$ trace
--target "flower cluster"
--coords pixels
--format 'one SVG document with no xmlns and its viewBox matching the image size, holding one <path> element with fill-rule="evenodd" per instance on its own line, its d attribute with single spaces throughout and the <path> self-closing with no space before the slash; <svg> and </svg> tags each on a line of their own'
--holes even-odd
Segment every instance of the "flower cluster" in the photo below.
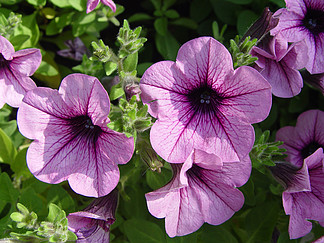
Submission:
<svg viewBox="0 0 324 243">
<path fill-rule="evenodd" d="M 323 64 L 324 60 L 322 56 L 323 50 L 324 26 L 324 5 L 320 1 L 304 0 L 286 0 L 286 8 L 280 9 L 260 25 L 271 26 L 271 30 L 267 29 L 270 34 L 265 33 L 265 37 L 258 44 L 258 46 L 253 48 L 251 54 L 259 59 L 256 62 L 256 68 L 269 82 L 272 86 L 274 95 L 283 98 L 289 98 L 299 94 L 303 85 L 303 80 L 299 70 L 306 68 L 312 74 L 320 74 L 324 72 Z M 315 82 L 314 86 L 322 88 L 321 84 Z M 254 33 L 250 31 L 256 37 L 258 33 Z"/>
</svg>

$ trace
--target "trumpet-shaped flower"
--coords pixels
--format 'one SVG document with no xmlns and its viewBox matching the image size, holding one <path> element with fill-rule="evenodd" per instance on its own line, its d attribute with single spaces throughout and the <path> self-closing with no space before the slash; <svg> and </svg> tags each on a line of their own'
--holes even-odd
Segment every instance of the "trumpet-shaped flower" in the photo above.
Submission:
<svg viewBox="0 0 324 243">
<path fill-rule="evenodd" d="M 309 59 L 306 68 L 310 73 L 324 73 L 324 60 L 323 56 L 324 48 L 324 2 L 321 0 L 286 0 L 286 8 L 278 10 L 274 15 L 279 17 L 279 24 L 271 31 L 271 35 L 281 34 L 285 40 L 289 42 L 296 42 L 305 40 L 304 45 L 308 47 L 308 53 Z"/>
<path fill-rule="evenodd" d="M 242 186 L 248 180 L 251 170 L 251 163 L 248 156 L 239 162 L 222 162 L 218 156 L 198 150 L 194 150 L 183 164 L 171 164 L 174 174 L 172 180 L 165 186 L 155 191 L 146 194 L 146 198 L 149 211 L 154 216 L 158 218 L 165 218 L 165 227 L 167 234 L 171 237 L 189 234 L 199 229 L 204 222 L 214 225 L 219 225 L 232 217 L 232 215 L 242 207 L 244 202 L 244 196 L 236 187 Z"/>
<path fill-rule="evenodd" d="M 83 210 L 78 212 L 71 213 L 67 216 L 68 220 L 68 228 L 77 235 L 78 238 L 77 243 L 88 243 L 109 242 L 110 238 L 109 232 L 110 230 L 110 225 L 114 223 L 115 219 L 115 212 L 117 207 L 118 199 L 118 191 L 115 189 L 106 196 L 94 199 L 92 203 Z"/>
<path fill-rule="evenodd" d="M 4 37 L 0 36 L 0 108 L 6 103 L 13 107 L 19 107 L 24 96 L 29 90 L 36 88 L 36 84 L 34 82 L 29 76 L 33 75 L 39 66 L 41 62 L 42 57 L 39 49 L 32 48 L 20 50 L 15 52 L 14 48 L 10 42 Z"/>
<path fill-rule="evenodd" d="M 320 148 L 305 159 L 303 166 L 291 179 L 290 184 L 286 190 L 284 191 L 282 196 L 285 213 L 290 216 L 289 227 L 289 234 L 291 239 L 299 238 L 310 232 L 312 228 L 312 223 L 307 220 L 314 220 L 323 223 L 324 221 L 324 213 L 323 209 L 324 205 L 324 158 L 323 149 Z"/>
<path fill-rule="evenodd" d="M 276 96 L 284 98 L 289 98 L 299 94 L 303 85 L 303 80 L 301 75 L 298 70 L 304 68 L 308 60 L 307 49 L 303 42 L 295 43 L 289 46 L 287 42 L 278 36 L 272 37 L 269 35 L 263 39 L 258 47 L 254 47 L 251 52 L 252 55 L 258 57 L 258 59 L 255 63 L 257 64 L 257 68 L 260 72 L 268 81 L 272 87 L 272 93 Z"/>
<path fill-rule="evenodd" d="M 303 113 L 299 116 L 297 120 L 296 127 L 288 126 L 282 128 L 278 130 L 276 135 L 276 139 L 285 143 L 281 146 L 287 150 L 287 161 L 297 166 L 297 167 L 301 167 L 305 158 L 306 158 L 313 153 L 319 148 L 324 148 L 324 112 L 319 110 L 310 110 Z"/>
<path fill-rule="evenodd" d="M 176 62 L 168 61 L 158 62 L 147 69 L 142 78 L 140 83 L 142 102 L 148 105 L 150 114 L 158 119 L 151 129 L 150 137 L 153 148 L 165 160 L 172 163 L 177 163 L 185 161 L 193 149 L 198 149 L 219 155 L 223 161 L 238 161 L 248 154 L 254 144 L 254 131 L 251 123 L 259 122 L 266 118 L 271 106 L 271 85 L 254 69 L 246 66 L 233 70 L 231 55 L 222 44 L 210 37 L 200 37 L 184 44 L 179 50 Z"/>
<path fill-rule="evenodd" d="M 119 179 L 119 170 L 117 164 L 125 164 L 131 159 L 134 148 L 133 138 L 128 138 L 123 134 L 113 131 L 107 127 L 110 105 L 109 96 L 99 81 L 93 77 L 81 74 L 71 74 L 63 79 L 59 90 L 41 87 L 32 90 L 27 93 L 19 110 L 17 119 L 20 132 L 29 139 L 34 139 L 27 152 L 27 163 L 30 170 L 39 180 L 49 183 L 58 183 L 67 179 L 74 192 L 87 196 L 98 197 L 106 195 L 116 187 Z"/>
<path fill-rule="evenodd" d="M 114 13 L 116 11 L 116 7 L 115 3 L 111 0 L 88 0 L 87 4 L 87 8 L 86 12 L 88 13 L 92 11 L 96 8 L 100 1 L 105 5 L 106 5 L 111 8 L 111 9 Z"/>
</svg>

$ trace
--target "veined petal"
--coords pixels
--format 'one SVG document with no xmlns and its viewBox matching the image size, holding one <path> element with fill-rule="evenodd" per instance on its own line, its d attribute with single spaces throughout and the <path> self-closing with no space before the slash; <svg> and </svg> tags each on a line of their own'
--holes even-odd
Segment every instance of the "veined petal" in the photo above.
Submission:
<svg viewBox="0 0 324 243">
<path fill-rule="evenodd" d="M 113 12 L 116 12 L 116 7 L 115 3 L 111 0 L 101 0 L 103 4 L 108 5 L 106 6 L 110 7 Z"/>
<path fill-rule="evenodd" d="M 2 54 L 5 59 L 8 60 L 12 60 L 12 57 L 15 51 L 14 48 L 10 42 L 5 38 L 0 35 L 0 54 Z"/>
<path fill-rule="evenodd" d="M 133 154 L 134 150 L 134 139 L 133 137 L 127 138 L 125 134 L 119 133 L 107 128 L 102 128 L 103 131 L 100 136 L 100 139 L 98 139 L 97 143 L 100 148 L 102 153 L 104 153 L 106 157 L 108 157 L 111 162 L 111 163 L 122 164 L 126 164 L 131 158 Z"/>
<path fill-rule="evenodd" d="M 41 53 L 39 49 L 30 48 L 30 49 L 19 50 L 13 54 L 13 59 L 10 63 L 10 67 L 16 71 L 27 76 L 29 76 L 33 75 L 41 63 L 42 57 Z"/>
<path fill-rule="evenodd" d="M 51 125 L 56 127 L 53 128 L 53 134 L 58 133 L 59 134 L 62 129 L 66 129 L 62 123 L 66 119 L 68 119 L 72 111 L 63 101 L 61 95 L 55 90 L 49 88 L 39 87 L 27 93 L 18 111 L 17 120 L 19 131 L 26 137 L 30 139 L 40 139 L 45 135 L 44 132 L 45 129 L 52 129 L 47 127 Z M 60 126 L 63 125 L 63 128 Z"/>
<path fill-rule="evenodd" d="M 86 13 L 88 13 L 92 11 L 96 8 L 99 3 L 100 0 L 88 0 L 87 4 L 87 8 Z"/>
<path fill-rule="evenodd" d="M 211 85 L 215 89 L 225 81 L 227 80 L 226 76 L 233 73 L 233 65 L 231 56 L 227 49 L 220 43 L 214 39 L 210 37 L 200 37 L 187 42 L 179 49 L 176 62 L 178 67 L 182 70 L 186 78 L 186 82 L 190 83 L 196 86 L 196 87 L 204 83 Z"/>
<path fill-rule="evenodd" d="M 321 33 L 317 35 L 319 36 L 310 37 L 306 39 L 309 52 L 308 51 L 309 60 L 306 66 L 306 69 L 312 74 L 323 73 L 324 71 L 324 67 L 323 69 L 324 63 L 324 59 L 322 55 L 324 51 L 324 33 Z"/>
<path fill-rule="evenodd" d="M 3 68 L 0 73 L 0 90 L 1 88 L 0 94 L 2 94 L 0 99 L 4 99 L 3 100 L 2 102 L 7 103 L 11 106 L 14 107 L 19 107 L 24 96 L 27 92 L 28 91 L 33 89 L 36 88 L 36 85 L 32 79 L 17 72 L 8 68 Z"/>
<path fill-rule="evenodd" d="M 261 74 L 268 80 L 272 87 L 272 92 L 275 96 L 285 98 L 290 98 L 299 94 L 303 85 L 303 80 L 300 73 L 295 69 L 290 68 L 284 61 L 279 62 L 268 60 L 266 68 L 261 71 Z"/>
<path fill-rule="evenodd" d="M 230 79 L 219 88 L 219 92 L 223 93 L 224 99 L 219 110 L 224 114 L 234 116 L 234 115 L 242 121 L 250 123 L 256 123 L 261 121 L 265 119 L 268 115 L 270 111 L 272 101 L 271 89 L 271 85 L 263 78 L 260 75 L 255 69 L 248 67 L 239 67 L 235 72 L 232 78 Z"/>
<path fill-rule="evenodd" d="M 304 16 L 301 16 L 294 12 L 285 10 L 287 11 L 281 11 L 281 15 L 280 16 L 278 25 L 273 29 L 270 31 L 271 35 L 275 35 L 279 33 L 289 42 L 293 42 L 302 41 L 308 33 L 308 30 L 304 29 L 306 28 L 302 26 L 302 21 Z"/>
<path fill-rule="evenodd" d="M 304 0 L 285 0 L 286 2 L 286 6 L 288 10 L 294 12 L 298 14 L 302 17 L 305 15 L 306 11 L 307 11 L 305 2 L 308 2 Z"/>
<path fill-rule="evenodd" d="M 142 89 L 141 97 L 144 104 L 148 104 L 150 114 L 154 117 L 173 117 L 178 115 L 183 110 L 182 104 L 187 101 L 184 95 L 188 93 L 194 86 L 184 78 L 183 74 L 175 64 L 174 62 L 168 61 L 163 61 L 154 64 L 145 72 L 141 80 L 140 85 L 141 91 Z M 173 108 L 174 104 L 176 104 L 177 108 Z"/>
<path fill-rule="evenodd" d="M 87 114 L 91 118 L 94 125 L 101 125 L 106 122 L 107 124 L 107 117 L 109 113 L 110 105 L 108 94 L 100 83 L 97 78 L 90 76 L 82 74 L 71 74 L 64 78 L 61 83 L 59 90 L 60 95 L 61 94 L 64 101 L 70 108 L 70 110 L 75 111 L 73 115 L 72 114 L 69 116 L 76 116 L 82 114 Z"/>
</svg>

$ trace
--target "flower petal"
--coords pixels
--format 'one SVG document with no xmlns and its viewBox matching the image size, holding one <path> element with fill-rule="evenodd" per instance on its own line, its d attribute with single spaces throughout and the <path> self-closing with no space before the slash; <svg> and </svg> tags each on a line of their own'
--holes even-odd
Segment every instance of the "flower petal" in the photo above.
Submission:
<svg viewBox="0 0 324 243">
<path fill-rule="evenodd" d="M 116 7 L 115 3 L 111 0 L 101 0 L 103 4 L 104 4 L 110 7 L 113 12 L 116 12 Z"/>
<path fill-rule="evenodd" d="M 27 76 L 29 76 L 33 75 L 38 68 L 41 62 L 42 58 L 42 57 L 41 53 L 39 49 L 30 48 L 30 49 L 19 50 L 13 54 L 13 59 L 10 63 L 10 67 L 16 71 Z"/>
<path fill-rule="evenodd" d="M 0 35 L 0 54 L 2 54 L 5 59 L 8 60 L 12 60 L 12 57 L 15 51 L 13 45 L 5 38 Z"/>
<path fill-rule="evenodd" d="M 100 0 L 88 0 L 87 4 L 87 8 L 86 13 L 88 13 L 92 11 L 96 8 L 99 3 Z"/>
</svg>

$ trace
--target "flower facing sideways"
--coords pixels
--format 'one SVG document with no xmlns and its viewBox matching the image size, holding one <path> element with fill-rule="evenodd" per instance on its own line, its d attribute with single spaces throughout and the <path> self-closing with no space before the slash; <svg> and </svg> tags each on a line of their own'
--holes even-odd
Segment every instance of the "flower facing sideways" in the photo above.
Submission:
<svg viewBox="0 0 324 243">
<path fill-rule="evenodd" d="M 287 42 L 296 42 L 305 40 L 304 45 L 308 47 L 308 53 L 309 59 L 306 68 L 311 74 L 324 72 L 324 60 L 323 56 L 324 48 L 324 2 L 321 0 L 286 0 L 286 9 L 280 9 L 273 15 L 279 17 L 279 23 L 270 33 L 274 35 L 280 34 Z"/>
<path fill-rule="evenodd" d="M 116 11 L 116 7 L 115 3 L 111 0 L 88 0 L 87 4 L 87 8 L 86 12 L 88 13 L 92 11 L 96 8 L 100 1 L 104 4 L 111 8 L 111 9 L 114 13 Z"/>
<path fill-rule="evenodd" d="M 249 178 L 251 170 L 251 164 L 249 156 L 239 162 L 222 162 L 218 156 L 198 150 L 194 150 L 183 164 L 171 164 L 174 174 L 172 180 L 165 186 L 155 191 L 146 194 L 146 198 L 149 211 L 154 216 L 158 218 L 165 218 L 165 226 L 167 234 L 171 237 L 189 234 L 197 230 L 206 222 L 213 225 L 219 225 L 232 217 L 232 215 L 242 207 L 244 202 L 244 196 L 236 187 L 242 186 Z"/>
<path fill-rule="evenodd" d="M 293 167 L 293 165 L 283 163 L 280 168 L 272 172 L 276 178 L 279 178 L 279 182 L 283 182 L 286 189 L 283 193 L 282 197 L 285 214 L 290 215 L 289 228 L 289 234 L 291 239 L 299 238 L 309 233 L 312 228 L 312 223 L 307 220 L 314 220 L 322 224 L 324 223 L 324 213 L 323 209 L 324 205 L 324 158 L 323 149 L 320 148 L 311 155 L 305 158 L 303 165 L 299 170 L 295 169 L 288 169 Z"/>
<path fill-rule="evenodd" d="M 255 62 L 257 66 L 256 67 L 272 86 L 272 93 L 276 96 L 284 98 L 289 98 L 299 94 L 303 85 L 303 80 L 301 75 L 298 70 L 304 68 L 308 60 L 307 51 L 307 46 L 305 46 L 303 42 L 295 43 L 290 45 L 283 39 L 280 36 L 272 37 L 268 34 L 260 43 L 257 47 L 253 47 L 250 55 L 258 57 L 258 60 Z"/>
<path fill-rule="evenodd" d="M 306 158 L 313 153 L 320 147 L 324 149 L 324 112 L 319 110 L 310 110 L 303 113 L 299 116 L 297 120 L 296 127 L 288 126 L 282 128 L 277 131 L 276 138 L 278 141 L 282 141 L 285 143 L 281 146 L 287 150 L 287 161 L 298 167 L 301 167 L 305 158 Z"/>
<path fill-rule="evenodd" d="M 83 210 L 78 212 L 71 213 L 67 216 L 68 220 L 68 225 L 69 229 L 76 234 L 78 238 L 77 243 L 90 243 L 109 242 L 110 238 L 109 232 L 110 230 L 110 225 L 114 223 L 115 219 L 115 212 L 117 207 L 118 199 L 118 193 L 117 189 L 115 189 L 106 196 L 94 199 L 92 203 Z"/>
<path fill-rule="evenodd" d="M 271 86 L 254 68 L 244 66 L 234 70 L 230 54 L 222 44 L 210 37 L 200 37 L 184 44 L 180 49 L 177 56 L 176 62 L 168 61 L 162 61 L 155 64 L 146 70 L 140 82 L 142 102 L 148 105 L 150 114 L 157 119 L 150 132 L 150 140 L 155 151 L 165 160 L 172 163 L 177 163 L 185 161 L 193 149 L 199 149 L 209 153 L 215 153 L 224 161 L 238 161 L 249 153 L 254 143 L 254 131 L 251 123 L 259 122 L 266 118 L 271 106 Z"/>
<path fill-rule="evenodd" d="M 10 42 L 4 37 L 0 36 L 0 108 L 6 103 L 13 107 L 19 107 L 24 96 L 29 90 L 36 88 L 36 84 L 34 82 L 29 76 L 33 75 L 39 66 L 42 60 L 42 56 L 39 49 L 32 48 L 20 50 L 15 52 L 14 48 Z"/>
<path fill-rule="evenodd" d="M 125 164 L 131 159 L 134 148 L 134 138 L 128 138 L 123 134 L 113 131 L 107 127 L 110 105 L 109 96 L 101 84 L 96 78 L 82 74 L 71 74 L 63 79 L 59 91 L 48 88 L 37 88 L 27 93 L 19 110 L 17 121 L 20 132 L 29 139 L 34 139 L 27 152 L 27 165 L 36 178 L 47 183 L 58 183 L 67 179 L 74 192 L 87 196 L 98 197 L 106 195 L 116 187 L 119 179 L 119 173 L 118 164 Z"/>
</svg>

